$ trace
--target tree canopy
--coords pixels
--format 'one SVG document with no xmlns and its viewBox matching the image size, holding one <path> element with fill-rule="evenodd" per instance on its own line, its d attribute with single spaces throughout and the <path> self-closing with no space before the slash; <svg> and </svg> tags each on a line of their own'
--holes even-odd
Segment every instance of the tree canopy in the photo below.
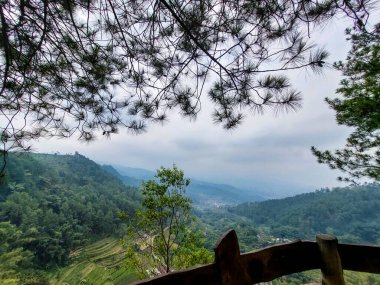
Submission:
<svg viewBox="0 0 380 285">
<path fill-rule="evenodd" d="M 355 128 L 347 138 L 345 148 L 333 151 L 321 151 L 314 147 L 312 149 L 319 162 L 328 164 L 331 168 L 341 170 L 349 175 L 344 178 L 340 177 L 339 180 L 353 181 L 364 177 L 372 179 L 376 181 L 380 181 L 380 24 L 377 24 L 372 32 L 364 30 L 357 32 L 349 30 L 347 32 L 350 37 L 352 44 L 352 48 L 347 58 L 346 62 L 336 62 L 335 67 L 342 72 L 345 78 L 341 81 L 341 85 L 337 92 L 342 97 L 333 99 L 326 98 L 327 103 L 336 113 L 336 119 L 339 124 Z"/>
<path fill-rule="evenodd" d="M 281 71 L 310 67 L 315 71 L 323 67 L 327 53 L 307 41 L 312 27 L 339 13 L 352 18 L 357 26 L 365 25 L 370 1 L 330 0 L 317 1 L 303 0 L 226 1 L 212 0 L 158 0 L 154 1 L 138 0 L 59 0 L 5 1 L 0 3 L 0 105 L 2 149 L 29 148 L 26 141 L 44 136 L 68 137 L 76 133 L 82 140 L 91 140 L 97 132 L 104 135 L 116 134 L 121 126 L 134 131 L 142 131 L 147 121 L 161 121 L 165 119 L 169 110 L 173 109 L 185 116 L 195 117 L 201 108 L 201 95 L 206 93 L 215 106 L 213 117 L 215 122 L 222 123 L 225 128 L 233 128 L 243 119 L 245 111 L 262 112 L 264 107 L 294 109 L 300 105 L 300 94 L 292 88 L 287 78 Z"/>
<path fill-rule="evenodd" d="M 131 214 L 137 208 L 140 197 L 137 189 L 126 186 L 120 180 L 104 170 L 99 165 L 79 154 L 68 155 L 21 154 L 12 152 L 6 169 L 8 183 L 0 186 L 0 263 L 3 252 L 11 252 L 19 247 L 26 249 L 31 253 L 30 260 L 30 268 L 50 268 L 66 265 L 69 261 L 70 252 L 94 239 L 106 234 L 116 234 L 121 231 L 122 224 L 116 215 L 120 210 Z M 9 234 L 9 239 L 14 241 L 3 249 L 5 241 L 2 234 L 5 229 Z M 13 234 L 7 223 L 11 223 L 12 227 L 16 227 L 17 233 Z"/>
<path fill-rule="evenodd" d="M 0 241 L 1 239 L 0 248 L 0 282 L 3 284 L 18 284 L 20 274 L 19 271 L 21 267 L 31 262 L 31 255 L 30 251 L 24 249 L 20 244 L 22 244 L 22 237 L 21 239 L 22 232 L 20 231 L 13 225 L 8 222 L 0 222 Z"/>
<path fill-rule="evenodd" d="M 271 234 L 276 237 L 282 238 L 299 239 L 313 239 L 317 233 L 326 233 L 336 235 L 340 241 L 349 242 L 379 244 L 380 222 L 380 213 L 378 210 L 380 206 L 380 184 L 369 184 L 330 189 L 326 188 L 318 190 L 314 192 L 297 195 L 293 197 L 288 197 L 283 199 L 269 200 L 261 202 L 245 203 L 228 209 L 229 212 L 243 216 L 248 217 L 252 223 L 256 226 L 256 230 L 262 227 L 269 229 Z"/>
<path fill-rule="evenodd" d="M 155 178 L 158 180 L 150 180 L 142 184 L 142 194 L 143 196 L 141 209 L 137 211 L 135 216 L 131 221 L 129 238 L 127 241 L 129 248 L 128 260 L 135 268 L 140 269 L 141 276 L 144 277 L 157 274 L 161 268 L 164 272 L 169 272 L 175 269 L 180 269 L 211 261 L 212 255 L 202 245 L 202 240 L 201 233 L 197 233 L 192 225 L 194 218 L 191 212 L 191 200 L 185 196 L 185 191 L 191 180 L 184 178 L 184 173 L 174 165 L 172 169 L 162 167 L 158 169 Z M 121 215 L 122 218 L 127 219 L 126 216 Z"/>
</svg>

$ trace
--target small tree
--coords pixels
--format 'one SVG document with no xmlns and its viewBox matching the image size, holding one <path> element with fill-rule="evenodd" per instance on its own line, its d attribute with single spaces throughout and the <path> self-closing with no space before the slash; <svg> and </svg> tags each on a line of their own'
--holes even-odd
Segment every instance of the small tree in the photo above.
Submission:
<svg viewBox="0 0 380 285">
<path fill-rule="evenodd" d="M 317 157 L 319 162 L 328 164 L 331 168 L 340 170 L 349 174 L 346 178 L 339 177 L 340 180 L 351 181 L 364 177 L 372 179 L 376 181 L 380 181 L 380 24 L 377 24 L 372 32 L 362 31 L 353 33 L 350 29 L 348 33 L 352 42 L 352 48 L 345 63 L 341 62 L 336 63 L 335 67 L 342 72 L 345 77 L 341 82 L 341 86 L 336 92 L 344 97 L 342 98 L 330 99 L 326 98 L 327 103 L 336 111 L 336 119 L 339 124 L 353 127 L 354 131 L 348 136 L 345 148 L 333 151 L 321 151 L 312 146 L 312 152 Z"/>
<path fill-rule="evenodd" d="M 156 275 L 156 273 L 160 273 L 159 269 L 169 272 L 174 268 L 182 268 L 200 263 L 210 262 L 211 254 L 203 247 L 200 233 L 194 231 L 191 225 L 194 219 L 191 213 L 191 201 L 188 197 L 184 196 L 186 187 L 190 184 L 190 180 L 184 177 L 184 173 L 175 166 L 171 169 L 162 167 L 157 170 L 156 180 L 151 180 L 142 184 L 142 191 L 143 197 L 141 209 L 136 212 L 135 218 L 129 231 L 129 237 L 131 242 L 128 247 L 127 262 L 140 271 L 142 277 L 149 275 Z M 146 268 L 153 268 L 147 273 Z"/>
</svg>

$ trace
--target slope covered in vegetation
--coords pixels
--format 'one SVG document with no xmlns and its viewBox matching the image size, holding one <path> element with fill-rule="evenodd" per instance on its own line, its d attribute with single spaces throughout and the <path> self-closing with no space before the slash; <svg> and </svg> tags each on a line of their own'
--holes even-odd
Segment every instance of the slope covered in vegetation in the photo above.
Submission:
<svg viewBox="0 0 380 285">
<path fill-rule="evenodd" d="M 78 284 L 85 282 L 89 284 L 124 284 L 137 278 L 136 271 L 131 267 L 126 266 L 126 250 L 119 241 L 123 233 L 123 223 L 118 217 L 119 210 L 131 215 L 141 202 L 141 195 L 137 189 L 125 185 L 117 174 L 105 169 L 82 155 L 58 155 L 10 153 L 7 166 L 7 180 L 0 187 L 0 284 Z M 233 228 L 237 231 L 242 251 L 248 251 L 291 239 L 314 239 L 316 233 L 331 233 L 337 235 L 341 242 L 379 243 L 380 225 L 380 187 L 378 184 L 332 189 L 325 189 L 284 199 L 241 204 L 235 207 L 224 207 L 193 210 L 199 218 L 198 227 L 206 236 L 206 246 L 211 249 L 219 237 L 229 228 Z M 299 284 L 308 281 L 318 281 L 320 274 L 304 273 L 276 280 L 273 284 Z M 379 284 L 375 275 L 362 275 L 347 273 L 350 279 L 355 280 L 347 284 Z"/>
<path fill-rule="evenodd" d="M 249 218 L 255 225 L 268 227 L 273 235 L 278 237 L 295 238 L 309 238 L 314 239 L 317 233 L 328 233 L 335 234 L 341 241 L 350 242 L 356 242 L 378 244 L 380 240 L 380 184 L 368 184 L 366 185 L 332 189 L 324 189 L 311 193 L 303 194 L 283 199 L 275 200 L 270 200 L 259 203 L 245 203 L 228 209 L 229 212 Z"/>
<path fill-rule="evenodd" d="M 77 248 L 91 241 L 99 239 L 106 235 L 117 234 L 122 224 L 117 215 L 120 210 L 132 214 L 138 205 L 139 195 L 136 189 L 127 186 L 118 179 L 105 171 L 94 162 L 79 154 L 69 155 L 28 154 L 10 153 L 7 166 L 7 179 L 0 187 L 0 222 L 2 222 L 2 235 L 14 237 L 7 240 L 7 246 L 0 250 L 0 257 L 18 250 L 23 259 L 14 261 L 6 258 L 10 268 L 18 266 L 16 271 L 20 273 L 25 269 L 44 269 L 55 266 L 68 265 L 70 253 Z M 9 278 L 14 278 L 16 274 L 10 274 Z M 6 268 L 6 264 L 1 265 Z"/>
<path fill-rule="evenodd" d="M 71 263 L 68 266 L 51 271 L 48 275 L 50 284 L 52 285 L 75 284 L 90 284 L 97 285 L 126 284 L 138 279 L 136 272 L 132 269 L 126 267 L 124 263 L 126 250 L 118 239 L 113 238 L 108 238 L 102 239 L 94 243 L 78 249 L 72 253 Z"/>
</svg>

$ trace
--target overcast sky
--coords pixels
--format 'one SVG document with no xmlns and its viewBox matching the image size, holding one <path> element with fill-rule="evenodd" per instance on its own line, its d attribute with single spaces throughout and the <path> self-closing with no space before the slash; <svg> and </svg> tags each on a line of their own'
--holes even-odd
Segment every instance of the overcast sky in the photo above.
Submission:
<svg viewBox="0 0 380 285">
<path fill-rule="evenodd" d="M 303 108 L 296 113 L 280 114 L 275 116 L 270 111 L 261 116 L 247 117 L 242 125 L 235 130 L 227 131 L 212 123 L 210 107 L 205 103 L 197 120 L 193 123 L 174 114 L 169 115 L 169 121 L 162 125 L 151 125 L 145 134 L 133 135 L 124 130 L 110 139 L 99 138 L 90 144 L 77 142 L 75 138 L 68 140 L 41 140 L 33 145 L 35 151 L 48 153 L 59 152 L 63 154 L 77 151 L 96 162 L 142 168 L 154 170 L 160 166 L 170 166 L 174 163 L 185 171 L 186 176 L 219 183 L 227 183 L 239 187 L 268 192 L 280 196 L 290 193 L 311 191 L 322 187 L 345 186 L 335 179 L 340 173 L 331 170 L 325 165 L 319 165 L 309 149 L 313 145 L 325 150 L 343 146 L 349 130 L 344 127 L 336 125 L 333 111 L 329 109 L 324 100 L 325 96 L 334 97 L 340 78 L 339 72 L 327 69 L 320 75 L 302 71 L 294 72 L 291 76 L 293 86 L 303 93 Z M 314 41 L 325 47 L 331 54 L 329 61 L 344 60 L 350 45 L 345 41 L 344 30 L 347 24 L 342 23 L 338 24 L 330 23 L 327 28 L 317 33 Z"/>
</svg>

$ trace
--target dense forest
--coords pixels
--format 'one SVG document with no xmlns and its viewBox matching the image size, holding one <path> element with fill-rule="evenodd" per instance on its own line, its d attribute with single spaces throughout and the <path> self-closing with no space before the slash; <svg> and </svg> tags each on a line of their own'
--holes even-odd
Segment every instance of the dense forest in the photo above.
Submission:
<svg viewBox="0 0 380 285">
<path fill-rule="evenodd" d="M 136 189 L 125 185 L 94 162 L 79 154 L 71 155 L 59 155 L 10 153 L 7 166 L 7 180 L 0 187 L 0 237 L 4 236 L 8 238 L 5 243 L 0 246 L 0 259 L 5 258 L 3 265 L 14 263 L 10 268 L 18 270 L 17 266 L 24 268 L 49 268 L 68 264 L 70 252 L 80 246 L 106 235 L 115 234 L 119 231 L 122 224 L 118 216 L 119 211 L 132 213 L 138 205 L 139 195 Z M 14 256 L 14 262 L 9 256 L 12 251 Z"/>
<path fill-rule="evenodd" d="M 136 280 L 136 272 L 133 268 L 126 266 L 126 249 L 120 241 L 125 235 L 126 224 L 120 218 L 120 213 L 131 215 L 140 207 L 142 196 L 139 188 L 128 186 L 115 169 L 101 166 L 80 154 L 64 155 L 10 153 L 7 165 L 7 176 L 0 186 L 0 284 L 60 284 L 64 281 L 68 284 L 80 284 L 84 280 L 90 284 L 122 284 Z M 231 228 L 235 229 L 238 235 L 241 250 L 245 252 L 271 245 L 296 239 L 314 239 L 316 233 L 329 233 L 337 235 L 341 242 L 353 242 L 379 244 L 380 224 L 380 184 L 368 184 L 366 185 L 332 189 L 324 189 L 283 199 L 248 203 L 228 207 L 212 206 L 208 208 L 194 208 L 193 213 L 197 217 L 196 228 L 204 234 L 206 248 L 211 252 L 215 243 L 224 232 Z M 300 284 L 319 280 L 319 272 L 297 274 L 277 280 L 274 284 Z M 349 274 L 350 284 L 380 284 L 379 278 L 368 275 Z"/>
<path fill-rule="evenodd" d="M 317 233 L 327 233 L 334 234 L 339 237 L 341 241 L 350 242 L 380 244 L 380 184 L 367 184 L 365 185 L 331 189 L 322 189 L 312 193 L 307 193 L 283 199 L 275 200 L 270 200 L 259 203 L 245 203 L 228 209 L 228 212 L 240 215 L 249 218 L 255 225 L 268 227 L 272 235 L 279 237 L 284 237 L 292 239 L 303 238 L 314 239 Z"/>
</svg>

